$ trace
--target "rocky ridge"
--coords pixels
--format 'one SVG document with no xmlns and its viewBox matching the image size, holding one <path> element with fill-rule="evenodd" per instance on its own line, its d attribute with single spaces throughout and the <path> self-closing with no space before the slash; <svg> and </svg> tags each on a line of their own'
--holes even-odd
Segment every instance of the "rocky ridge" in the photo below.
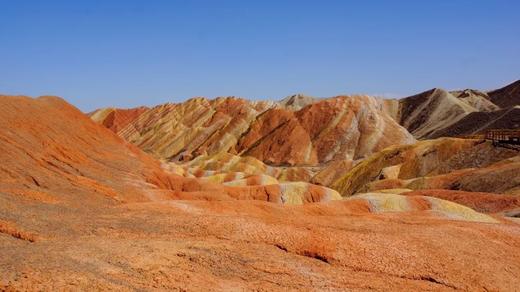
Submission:
<svg viewBox="0 0 520 292">
<path fill-rule="evenodd" d="M 483 92 L 471 89 L 450 92 L 437 88 L 416 95 L 393 101 L 399 108 L 394 117 L 397 121 L 411 132 L 417 139 L 428 139 L 449 136 L 453 137 L 481 135 L 487 130 L 500 128 L 513 129 L 520 129 L 520 122 L 518 118 L 518 106 L 520 106 L 520 80 L 499 89 L 488 92 Z"/>
<path fill-rule="evenodd" d="M 244 156 L 252 156 L 272 166 L 314 166 L 336 160 L 356 160 L 394 144 L 414 143 L 413 137 L 383 110 L 381 101 L 367 96 L 341 96 L 336 98 L 322 99 L 310 103 L 297 110 L 291 110 L 293 103 L 285 107 L 291 99 L 279 103 L 269 102 L 251 102 L 243 99 L 231 97 L 212 100 L 201 98 L 191 99 L 181 104 L 166 104 L 151 108 L 137 117 L 130 123 L 116 133 L 123 138 L 158 158 L 173 161 L 190 160 L 199 155 L 205 154 L 210 155 L 223 152 Z M 98 110 L 90 116 L 96 121 L 102 124 L 104 115 L 100 115 Z"/>
<path fill-rule="evenodd" d="M 387 179 L 408 180 L 416 176 L 445 175 L 452 170 L 470 172 L 469 180 L 457 181 L 463 190 L 481 186 L 471 181 L 487 181 L 480 189 L 499 186 L 507 195 L 504 200 L 489 193 L 476 202 L 449 195 L 436 196 L 380 187 L 364 187 L 374 181 L 355 176 L 352 184 L 337 186 L 345 194 L 354 188 L 367 190 L 342 200 L 333 190 L 303 182 L 280 182 L 282 177 L 311 166 L 270 166 L 255 158 L 211 149 L 232 149 L 210 137 L 191 149 L 204 152 L 196 158 L 189 157 L 189 152 L 175 158 L 185 162 L 158 161 L 87 117 L 58 97 L 36 98 L 1 96 L 0 101 L 0 159 L 0 242 L 4 250 L 0 255 L 0 290 L 109 290 L 164 289 L 227 290 L 231 289 L 300 290 L 369 290 L 515 290 L 520 272 L 520 228 L 516 220 L 503 216 L 514 206 L 516 158 L 512 153 L 475 140 L 450 139 L 420 142 L 416 144 L 395 146 L 376 152 L 371 152 L 385 143 L 379 135 L 360 133 L 371 147 L 331 152 L 345 160 L 330 160 L 327 173 L 322 179 L 334 177 L 334 163 L 352 163 L 348 159 L 368 156 L 353 163 L 351 173 L 373 173 L 381 182 Z M 207 114 L 192 100 L 190 109 L 163 110 L 164 115 L 187 114 L 186 124 L 200 124 L 198 116 L 212 116 L 203 122 L 199 134 L 212 125 L 209 121 L 223 119 L 226 123 L 217 125 L 228 130 L 241 129 L 250 114 L 269 103 L 233 107 L 234 114 Z M 157 127 L 183 129 L 183 125 L 147 116 L 145 110 L 120 131 L 138 132 L 150 122 L 157 122 Z M 165 138 L 152 142 L 145 139 L 141 142 L 159 153 L 171 153 L 177 142 L 170 144 Z M 327 141 L 321 133 L 326 129 L 311 129 L 300 123 L 312 141 Z M 360 115 L 369 119 L 371 111 L 360 108 L 356 114 L 344 111 L 343 125 Z M 300 115 L 328 122 L 328 117 L 315 116 L 313 107 L 295 115 L 294 124 Z M 326 143 L 316 142 L 316 159 L 327 159 Z M 345 97 L 332 102 L 353 105 Z M 371 118 L 386 122 L 389 116 Z M 228 139 L 225 132 L 212 134 Z M 430 166 L 432 161 L 443 162 L 435 167 Z M 479 208 L 479 212 L 463 205 Z M 328 101 L 318 107 L 328 107 Z M 431 184 L 440 185 L 446 179 Z"/>
</svg>

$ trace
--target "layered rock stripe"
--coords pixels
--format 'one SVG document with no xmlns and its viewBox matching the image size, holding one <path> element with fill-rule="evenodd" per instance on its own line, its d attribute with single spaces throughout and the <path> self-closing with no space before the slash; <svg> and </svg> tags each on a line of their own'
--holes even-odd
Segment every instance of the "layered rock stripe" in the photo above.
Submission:
<svg viewBox="0 0 520 292">
<path fill-rule="evenodd" d="M 470 139 L 446 138 L 442 138 L 434 140 L 425 140 L 412 145 L 392 146 L 365 159 L 332 184 L 333 188 L 337 190 L 344 196 L 349 196 L 359 192 L 373 191 L 383 189 L 407 188 L 412 189 L 447 189 L 467 191 L 512 194 L 519 194 L 520 186 L 520 157 L 517 150 L 493 146 L 490 141 Z"/>
<path fill-rule="evenodd" d="M 238 186 L 228 186 L 210 181 L 212 175 L 198 175 L 194 165 L 158 161 L 102 126 L 97 124 L 59 98 L 47 97 L 36 99 L 0 96 L 0 155 L 0 239 L 0 289 L 7 290 L 220 290 L 420 290 L 490 290 L 511 291 L 517 288 L 520 271 L 520 227 L 514 220 L 494 214 L 483 214 L 454 203 L 418 194 L 412 195 L 391 193 L 359 194 L 346 200 L 332 200 L 335 193 L 323 187 L 301 182 L 261 185 L 263 177 Z M 473 164 L 480 169 L 510 167 L 516 158 L 505 152 L 495 152 L 496 158 L 478 157 L 479 153 L 496 151 L 481 142 L 482 152 L 470 152 L 467 143 L 455 139 L 408 146 L 396 163 L 381 162 L 370 168 L 387 167 L 383 176 L 395 178 L 433 173 L 443 175 L 442 171 Z M 261 169 L 263 164 L 253 162 L 254 168 L 237 170 L 234 178 L 223 181 L 231 182 L 250 177 L 255 168 Z M 248 158 L 232 154 L 227 158 L 241 169 L 240 160 Z M 434 168 L 426 162 L 445 160 L 450 161 Z M 353 171 L 364 161 L 377 161 L 370 158 L 355 163 Z M 211 163 L 210 153 L 199 164 Z M 383 149 L 385 160 L 395 161 Z M 291 205 L 317 201 L 315 204 Z M 335 175 L 324 175 L 324 180 Z"/>
<path fill-rule="evenodd" d="M 391 101 L 398 110 L 393 112 L 396 120 L 405 127 L 418 139 L 428 139 L 449 136 L 469 136 L 481 134 L 490 129 L 520 129 L 519 109 L 520 103 L 520 79 L 502 88 L 488 92 L 469 89 L 449 92 L 440 88 L 436 88 L 413 96 Z"/>
<path fill-rule="evenodd" d="M 211 155 L 224 152 L 244 156 L 252 156 L 270 165 L 281 166 L 314 166 L 336 160 L 356 160 L 394 144 L 403 144 L 415 142 L 413 138 L 405 129 L 398 125 L 384 109 L 383 101 L 367 96 L 342 96 L 333 98 L 317 100 L 297 110 L 284 107 L 283 103 L 269 102 L 251 102 L 243 99 L 231 97 L 212 100 L 197 98 L 178 104 L 166 104 L 152 108 L 139 115 L 130 123 L 117 132 L 121 137 L 157 157 L 173 161 L 188 160 L 203 154 Z M 103 115 L 94 112 L 91 118 L 103 124 Z"/>
</svg>

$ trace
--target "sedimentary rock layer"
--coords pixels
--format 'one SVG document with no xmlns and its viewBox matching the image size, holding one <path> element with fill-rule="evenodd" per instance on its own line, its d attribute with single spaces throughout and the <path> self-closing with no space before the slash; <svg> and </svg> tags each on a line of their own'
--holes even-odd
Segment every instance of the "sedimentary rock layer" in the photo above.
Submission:
<svg viewBox="0 0 520 292">
<path fill-rule="evenodd" d="M 471 89 L 450 92 L 437 88 L 413 96 L 391 101 L 400 109 L 392 115 L 397 121 L 411 132 L 416 138 L 425 139 L 447 136 L 468 136 L 482 134 L 487 130 L 500 128 L 511 129 L 520 129 L 520 122 L 518 118 L 518 107 L 520 103 L 520 80 L 501 88 L 487 93 Z"/>
<path fill-rule="evenodd" d="M 488 92 L 489 97 L 492 102 L 502 108 L 507 108 L 515 106 L 520 104 L 520 80 L 518 80 L 502 88 Z"/>
<path fill-rule="evenodd" d="M 301 96 L 294 96 L 280 103 L 268 102 L 252 102 L 237 98 L 220 98 L 213 100 L 201 98 L 192 99 L 180 104 L 166 104 L 152 108 L 141 114 L 125 127 L 116 132 L 123 138 L 159 158 L 175 161 L 188 160 L 203 154 L 212 155 L 225 152 L 245 156 L 252 156 L 270 165 L 292 165 L 311 166 L 338 160 L 353 160 L 361 158 L 391 145 L 411 143 L 415 140 L 406 130 L 397 124 L 383 108 L 383 101 L 367 96 L 346 96 L 317 100 L 307 100 L 301 103 L 297 102 Z M 94 112 L 91 117 L 99 123 L 105 123 L 104 115 Z"/>
<path fill-rule="evenodd" d="M 93 120 L 102 121 L 103 125 L 111 130 L 116 133 L 126 126 L 134 120 L 141 114 L 149 108 L 143 107 L 137 107 L 139 108 L 127 109 L 123 109 L 107 108 L 90 113 L 89 114 Z"/>
<path fill-rule="evenodd" d="M 510 149 L 492 145 L 490 141 L 467 139 L 442 138 L 434 140 L 425 140 L 412 145 L 390 147 L 369 157 L 358 164 L 341 178 L 332 184 L 332 187 L 339 191 L 345 197 L 356 193 L 384 189 L 407 188 L 412 189 L 446 189 L 482 192 L 518 194 L 520 190 L 520 157 L 517 150 Z"/>
<path fill-rule="evenodd" d="M 35 100 L 25 97 L 1 96 L 0 143 L 3 150 L 0 156 L 3 162 L 0 168 L 0 187 L 10 195 L 20 198 L 31 198 L 48 202 L 61 201 L 79 203 L 83 197 L 88 205 L 97 200 L 121 201 L 126 202 L 178 198 L 198 198 L 204 193 L 212 192 L 220 194 L 213 199 L 255 199 L 289 203 L 301 203 L 340 198 L 335 191 L 319 186 L 314 186 L 307 183 L 280 185 L 265 187 L 266 183 L 247 184 L 239 187 L 227 186 L 169 172 L 157 161 L 103 127 L 94 123 L 79 111 L 58 97 L 42 97 Z M 87 197 L 91 192 L 97 195 L 93 198 Z M 254 180 L 246 175 L 246 179 Z"/>
<path fill-rule="evenodd" d="M 228 162 L 219 166 L 226 176 L 210 181 L 189 166 L 157 161 L 88 118 L 62 100 L 54 97 L 33 98 L 0 96 L 0 103 L 0 207 L 0 290 L 253 290 L 496 290 L 511 291 L 517 287 L 520 273 L 520 227 L 515 221 L 495 214 L 483 214 L 456 203 L 421 195 L 402 195 L 380 192 L 356 195 L 346 200 L 331 200 L 337 195 L 325 188 L 305 183 L 262 184 L 270 178 L 248 176 L 248 172 L 268 166 L 251 159 L 252 169 L 243 168 L 247 158 L 229 154 Z M 401 169 L 391 162 L 383 174 L 387 177 L 437 173 L 469 165 L 488 167 L 512 158 L 505 152 L 498 152 L 492 157 L 450 155 L 449 148 L 455 148 L 454 154 L 468 149 L 466 142 L 452 142 L 434 148 L 441 154 L 432 154 L 425 149 L 416 160 L 418 149 L 404 156 Z M 221 162 L 203 156 L 198 166 Z M 428 162 L 448 160 L 433 170 Z M 297 203 L 326 201 L 296 206 L 279 203 Z M 241 172 L 246 183 L 238 182 Z M 385 160 L 393 160 L 387 154 L 384 149 Z M 238 185 L 223 185 L 233 181 Z"/>
</svg>

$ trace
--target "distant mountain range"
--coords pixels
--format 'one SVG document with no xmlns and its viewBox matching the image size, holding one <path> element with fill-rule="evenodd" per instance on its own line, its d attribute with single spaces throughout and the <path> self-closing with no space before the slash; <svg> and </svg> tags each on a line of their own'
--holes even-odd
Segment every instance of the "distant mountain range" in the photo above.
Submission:
<svg viewBox="0 0 520 292">
<path fill-rule="evenodd" d="M 287 97 L 278 102 L 272 101 L 250 101 L 241 98 L 227 97 L 210 100 L 203 98 L 194 98 L 182 103 L 161 105 L 151 108 L 120 109 L 112 108 L 100 109 L 89 114 L 93 120 L 106 126 L 122 137 L 161 159 L 175 160 L 192 158 L 202 154 L 228 153 L 253 156 L 271 165 L 300 165 L 313 166 L 336 160 L 356 160 L 378 151 L 390 145 L 413 143 L 414 139 L 426 139 L 442 137 L 456 137 L 483 134 L 486 130 L 498 128 L 520 129 L 520 80 L 500 89 L 484 92 L 472 89 L 449 91 L 438 88 L 400 99 L 383 99 L 367 96 L 341 96 L 317 99 L 300 94 Z"/>
</svg>

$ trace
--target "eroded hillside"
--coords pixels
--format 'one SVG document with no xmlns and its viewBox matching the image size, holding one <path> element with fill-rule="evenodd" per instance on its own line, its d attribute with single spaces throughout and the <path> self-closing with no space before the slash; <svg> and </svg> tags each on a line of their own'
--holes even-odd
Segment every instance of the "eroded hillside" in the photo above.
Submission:
<svg viewBox="0 0 520 292">
<path fill-rule="evenodd" d="M 201 156 L 182 165 L 160 162 L 93 121 L 58 97 L 35 98 L 1 96 L 0 139 L 2 164 L 0 168 L 0 258 L 0 288 L 7 290 L 109 290 L 163 289 L 200 290 L 258 289 L 273 290 L 369 290 L 515 290 L 520 272 L 520 228 L 515 219 L 503 215 L 519 203 L 509 196 L 482 194 L 480 204 L 453 194 L 402 193 L 388 192 L 388 188 L 370 188 L 370 192 L 343 199 L 327 188 L 306 183 L 282 183 L 270 180 L 290 173 L 289 169 L 274 168 L 250 157 L 218 152 L 218 156 Z M 414 158 L 424 144 L 407 145 L 393 161 L 385 150 L 374 153 L 361 163 L 372 161 L 381 154 L 393 163 L 380 163 L 369 169 L 389 167 L 383 172 L 400 178 L 429 174 L 442 175 L 451 170 L 472 167 L 499 169 L 507 161 L 516 161 L 508 151 L 497 151 L 493 157 L 476 154 L 461 155 L 470 148 L 467 143 L 448 140 L 434 147 L 440 154 L 431 153 L 420 159 Z M 194 169 L 204 164 L 224 171 L 201 175 L 204 169 Z M 426 161 L 447 160 L 442 166 L 432 169 Z M 503 184 L 504 193 L 515 194 L 514 186 Z M 378 145 L 381 138 L 376 134 L 370 145 Z M 483 142 L 480 146 L 483 152 L 492 149 Z M 357 172 L 362 164 L 358 162 L 351 171 Z M 388 169 L 402 163 L 399 171 Z M 207 143 L 208 149 L 222 144 Z M 313 127 L 309 132 L 323 133 Z M 506 171 L 494 177 L 506 177 Z"/>
<path fill-rule="evenodd" d="M 284 102 L 254 102 L 232 97 L 209 100 L 202 98 L 191 99 L 183 103 L 161 105 L 150 109 L 135 117 L 133 121 L 115 132 L 123 138 L 159 158 L 175 161 L 188 160 L 202 154 L 211 155 L 224 152 L 246 156 L 252 156 L 274 166 L 314 166 L 336 160 L 356 160 L 395 144 L 405 144 L 414 142 L 413 137 L 393 120 L 383 108 L 382 101 L 368 96 L 342 96 L 327 99 L 311 100 L 294 109 L 292 102 L 288 107 Z M 92 118 L 100 123 L 105 123 L 106 109 L 92 114 Z M 107 111 L 119 111 L 113 109 Z"/>
</svg>

